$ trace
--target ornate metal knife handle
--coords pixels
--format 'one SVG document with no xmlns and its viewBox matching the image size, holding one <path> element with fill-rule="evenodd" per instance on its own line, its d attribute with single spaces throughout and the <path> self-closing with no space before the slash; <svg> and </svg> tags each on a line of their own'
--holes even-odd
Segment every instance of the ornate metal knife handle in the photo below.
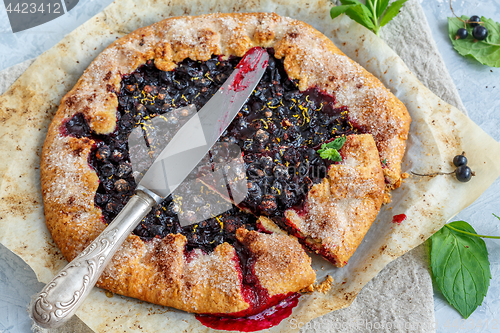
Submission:
<svg viewBox="0 0 500 333">
<path fill-rule="evenodd" d="M 39 326 L 46 328 L 55 328 L 69 320 L 83 302 L 97 281 L 107 264 L 129 234 L 151 209 L 159 198 L 153 195 L 153 197 L 142 191 L 138 190 L 112 222 L 95 240 L 53 278 L 32 301 L 30 305 L 33 319 Z"/>
</svg>

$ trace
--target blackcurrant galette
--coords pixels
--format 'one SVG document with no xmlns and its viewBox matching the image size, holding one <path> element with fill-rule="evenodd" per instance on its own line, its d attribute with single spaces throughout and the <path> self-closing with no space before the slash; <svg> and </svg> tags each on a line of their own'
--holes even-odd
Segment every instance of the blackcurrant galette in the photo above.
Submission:
<svg viewBox="0 0 500 333">
<path fill-rule="evenodd" d="M 331 41 L 305 23 L 270 13 L 220 14 L 171 18 L 137 30 L 113 43 L 98 56 L 62 101 L 49 129 L 43 150 L 41 172 L 46 222 L 56 244 L 67 259 L 71 260 L 99 234 L 127 202 L 136 187 L 131 155 L 148 153 L 128 146 L 128 135 L 147 120 L 159 117 L 170 132 L 177 130 L 189 114 L 183 107 L 193 104 L 199 110 L 219 88 L 245 53 L 252 47 L 264 47 L 271 56 L 265 74 L 253 93 L 219 141 L 221 154 L 232 145 L 239 147 L 247 181 L 246 196 L 237 202 L 206 180 L 197 186 L 185 188 L 191 199 L 187 204 L 171 196 L 154 209 L 127 239 L 99 280 L 98 286 L 116 293 L 191 312 L 231 316 L 245 316 L 256 313 L 313 284 L 316 276 L 305 248 L 319 254 L 337 266 L 344 266 L 361 241 L 390 191 L 401 184 L 401 162 L 409 129 L 410 119 L 405 106 L 374 77 L 339 51 Z M 329 155 L 319 151 L 338 138 L 343 138 L 344 144 Z M 178 218 L 188 219 L 199 212 L 209 218 L 183 227 Z M 223 213 L 214 213 L 219 205 L 230 205 Z"/>
</svg>

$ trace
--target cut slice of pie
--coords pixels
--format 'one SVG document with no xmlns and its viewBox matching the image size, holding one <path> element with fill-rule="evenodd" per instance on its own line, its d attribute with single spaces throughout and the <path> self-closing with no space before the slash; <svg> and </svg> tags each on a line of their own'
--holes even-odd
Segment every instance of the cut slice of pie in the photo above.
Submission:
<svg viewBox="0 0 500 333">
<path fill-rule="evenodd" d="M 313 186 L 309 192 L 303 209 L 299 210 L 290 209 L 285 212 L 285 222 L 292 234 L 298 237 L 305 246 L 316 253 L 321 255 L 339 267 L 345 266 L 367 232 L 379 211 L 383 200 L 385 183 L 383 173 L 375 143 L 370 135 L 350 135 L 340 152 L 342 156 L 342 162 L 330 166 L 327 177 L 320 183 Z"/>
</svg>

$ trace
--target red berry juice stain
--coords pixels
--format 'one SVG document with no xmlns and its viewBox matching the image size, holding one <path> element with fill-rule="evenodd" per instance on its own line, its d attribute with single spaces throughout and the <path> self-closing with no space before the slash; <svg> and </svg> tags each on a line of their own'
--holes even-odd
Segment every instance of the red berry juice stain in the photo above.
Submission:
<svg viewBox="0 0 500 333">
<path fill-rule="evenodd" d="M 240 70 L 236 75 L 229 89 L 233 88 L 232 89 L 237 92 L 241 91 L 247 88 L 247 86 L 242 84 L 242 80 L 244 79 L 246 74 L 255 70 L 257 65 L 265 51 L 264 49 L 258 47 L 254 47 L 247 52 L 236 68 Z M 250 62 L 251 58 L 250 58 L 254 53 L 256 56 L 253 60 L 253 62 Z M 265 62 L 265 66 L 267 66 L 267 62 Z"/>
<path fill-rule="evenodd" d="M 195 317 L 204 325 L 213 329 L 226 330 L 228 331 L 233 330 L 244 332 L 253 332 L 270 328 L 279 324 L 284 319 L 288 317 L 292 314 L 292 309 L 297 306 L 300 294 L 296 293 L 291 296 L 283 300 L 278 304 L 259 313 L 245 318 L 232 318 L 203 315 L 196 315 Z"/>
<path fill-rule="evenodd" d="M 398 225 L 402 223 L 405 219 L 406 221 L 407 216 L 404 214 L 401 214 L 393 216 L 393 220 L 392 221 L 393 223 L 397 223 Z"/>
</svg>

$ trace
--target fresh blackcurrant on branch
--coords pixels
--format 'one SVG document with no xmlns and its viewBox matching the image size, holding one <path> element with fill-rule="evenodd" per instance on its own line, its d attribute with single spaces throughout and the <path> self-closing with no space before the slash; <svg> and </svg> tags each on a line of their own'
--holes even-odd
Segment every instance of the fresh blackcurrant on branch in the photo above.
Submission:
<svg viewBox="0 0 500 333">
<path fill-rule="evenodd" d="M 449 175 L 454 174 L 458 181 L 463 182 L 467 182 L 471 180 L 472 176 L 475 176 L 475 173 L 467 165 L 468 161 L 465 156 L 465 152 L 461 152 L 463 154 L 457 155 L 453 158 L 453 163 L 456 168 L 454 171 L 445 173 L 443 172 L 437 172 L 426 174 L 421 174 L 413 172 L 410 172 L 414 175 L 424 177 L 433 177 L 439 175 Z"/>
<path fill-rule="evenodd" d="M 457 167 L 467 165 L 467 159 L 464 154 L 464 152 L 463 151 L 461 155 L 456 155 L 453 160 L 453 164 Z"/>
<path fill-rule="evenodd" d="M 475 15 L 474 15 L 470 17 L 467 23 L 469 23 L 471 27 L 474 27 L 479 26 L 480 23 L 482 23 L 479 16 Z"/>
<path fill-rule="evenodd" d="M 464 39 L 468 37 L 468 32 L 466 28 L 461 28 L 457 30 L 457 33 L 455 39 Z"/>
<path fill-rule="evenodd" d="M 488 31 L 484 26 L 478 25 L 474 27 L 473 32 L 472 34 L 475 39 L 480 40 L 484 40 L 486 39 L 488 35 Z"/>
</svg>

